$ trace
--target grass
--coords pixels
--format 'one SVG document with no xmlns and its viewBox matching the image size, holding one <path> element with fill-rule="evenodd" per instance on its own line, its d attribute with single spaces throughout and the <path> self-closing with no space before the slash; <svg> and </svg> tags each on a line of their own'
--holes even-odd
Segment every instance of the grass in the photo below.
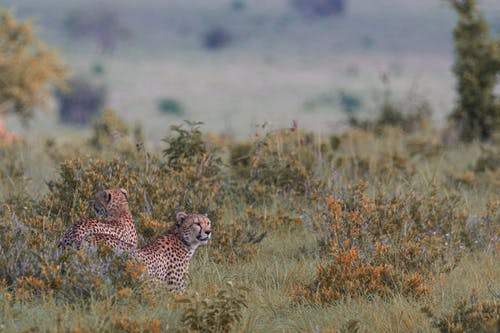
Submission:
<svg viewBox="0 0 500 333">
<path fill-rule="evenodd" d="M 293 232 L 271 237 L 261 245 L 264 249 L 258 251 L 252 263 L 229 267 L 212 262 L 203 249 L 198 253 L 192 265 L 190 290 L 209 295 L 216 285 L 222 285 L 228 280 L 247 286 L 251 291 L 247 297 L 248 308 L 243 313 L 244 319 L 236 331 L 259 332 L 295 332 L 314 331 L 318 326 L 322 332 L 341 327 L 351 320 L 358 320 L 360 332 L 402 332 L 406 331 L 435 332 L 426 316 L 421 311 L 423 304 L 431 303 L 435 305 L 439 312 L 448 312 L 461 298 L 468 298 L 474 289 L 479 298 L 492 298 L 486 282 L 490 280 L 498 285 L 500 272 L 498 265 L 498 257 L 491 253 L 485 253 L 468 257 L 450 274 L 441 278 L 432 286 L 433 291 L 424 302 L 405 298 L 397 295 L 388 299 L 376 298 L 371 300 L 356 299 L 328 307 L 296 305 L 286 296 L 290 285 L 297 281 L 310 279 L 315 272 L 314 257 L 297 253 L 297 245 L 312 245 L 303 232 Z M 135 306 L 131 304 L 115 304 L 109 300 L 77 305 L 58 305 L 54 299 L 49 297 L 25 304 L 12 304 L 5 301 L 0 319 L 6 332 L 24 331 L 34 328 L 40 331 L 53 331 L 55 327 L 67 328 L 79 326 L 83 331 L 109 330 L 111 320 L 118 318 L 123 318 L 125 313 L 128 319 L 143 322 L 158 318 L 165 324 L 175 322 L 179 319 L 179 310 L 172 309 L 173 300 L 165 300 L 165 304 L 159 304 L 152 309 Z"/>
<path fill-rule="evenodd" d="M 242 318 L 226 327 L 236 332 L 326 332 L 339 331 L 380 332 L 436 332 L 433 322 L 422 309 L 430 308 L 435 318 L 453 312 L 457 303 L 473 296 L 480 301 L 495 300 L 500 280 L 498 244 L 498 209 L 489 217 L 484 217 L 486 203 L 498 197 L 498 188 L 487 173 L 471 171 L 483 153 L 477 143 L 446 145 L 440 142 L 441 133 L 434 128 L 423 127 L 413 133 L 404 133 L 396 128 L 386 128 L 381 135 L 359 130 L 349 130 L 339 136 L 341 145 L 334 150 L 320 136 L 300 130 L 273 131 L 246 142 L 253 167 L 229 163 L 228 152 L 237 141 L 205 134 L 202 141 L 188 128 L 179 142 L 174 134 L 167 141 L 170 146 L 167 157 L 160 158 L 161 147 L 147 148 L 151 156 L 149 171 L 144 168 L 143 154 L 134 152 L 133 136 L 126 134 L 117 141 L 101 132 L 99 149 L 88 140 L 74 142 L 57 139 L 47 147 L 46 142 L 29 142 L 16 147 L 3 146 L 2 182 L 14 184 L 19 196 L 3 190 L 0 223 L 2 234 L 0 247 L 9 262 L 20 266 L 23 253 L 42 253 L 41 257 L 27 256 L 31 264 L 43 267 L 19 273 L 19 278 L 39 278 L 45 286 L 37 289 L 28 283 L 13 279 L 7 263 L 0 275 L 0 329 L 6 332 L 29 331 L 122 331 L 134 332 L 186 331 L 188 309 L 208 309 L 211 303 L 217 310 L 221 290 L 233 301 L 242 294 L 245 306 L 223 310 L 222 317 L 232 312 Z M 66 225 L 89 212 L 85 207 L 76 208 L 69 215 L 54 208 L 88 201 L 94 189 L 112 186 L 126 187 L 138 228 L 154 234 L 163 229 L 167 218 L 186 205 L 193 211 L 210 210 L 214 226 L 214 236 L 209 244 L 200 248 L 192 260 L 186 293 L 182 295 L 166 293 L 159 287 L 143 287 L 138 280 L 120 272 L 122 263 L 106 253 L 100 263 L 108 263 L 106 272 L 79 270 L 96 262 L 95 254 L 78 252 L 62 259 L 54 258 L 50 254 Z M 380 286 L 380 292 L 356 291 L 341 300 L 312 301 L 303 291 L 315 285 L 319 266 L 335 261 L 336 242 L 330 228 L 350 228 L 374 217 L 381 212 L 388 215 L 369 223 L 380 224 L 382 229 L 360 229 L 358 236 L 348 238 L 366 259 L 371 257 L 370 242 L 383 240 L 386 231 L 395 249 L 415 242 L 401 237 L 398 225 L 409 225 L 418 218 L 439 232 L 434 236 L 416 235 L 429 251 L 444 255 L 445 261 L 427 264 L 413 271 L 421 275 L 428 292 L 418 296 L 404 295 L 398 290 Z M 404 198 L 413 196 L 423 205 L 422 216 L 404 214 L 394 219 L 382 200 L 395 200 L 396 212 L 405 213 L 412 208 Z M 44 270 L 60 275 L 62 281 L 74 278 L 92 291 L 89 297 L 74 297 L 72 287 L 47 277 Z M 195 319 L 206 330 L 224 331 L 220 318 L 210 315 Z M 192 189 L 191 176 L 198 180 L 198 195 L 204 198 L 177 196 L 175 188 Z M 347 202 L 341 214 L 323 201 L 327 196 Z M 147 185 L 153 215 L 149 216 L 142 211 L 143 189 Z M 8 159 L 24 165 L 21 178 L 9 173 Z M 447 222 L 456 234 L 451 244 L 443 247 Z M 88 158 L 70 163 L 57 175 L 60 162 L 87 154 Z M 207 161 L 207 169 L 196 176 L 190 172 L 193 165 L 198 172 L 199 157 Z M 361 266 L 344 274 L 358 274 L 377 262 L 362 261 Z M 303 186 L 276 180 L 284 174 L 302 182 Z M 367 180 L 364 200 L 355 190 L 362 179 Z M 473 180 L 465 183 L 457 180 L 463 172 L 474 172 Z M 171 156 L 176 161 L 167 172 L 154 171 L 158 165 L 167 166 Z M 94 158 L 94 170 L 75 166 Z M 491 227 L 470 229 L 485 218 Z M 101 176 L 115 169 L 119 170 L 112 180 Z M 401 264 L 416 258 L 401 256 L 395 261 Z M 390 266 L 395 263 L 382 255 L 378 258 Z M 46 180 L 53 180 L 53 190 L 44 187 Z M 340 216 L 340 224 L 335 224 L 329 216 Z M 102 284 L 110 275 L 117 282 Z M 325 253 L 325 241 L 329 241 L 330 255 Z M 218 154 L 225 163 L 221 164 L 217 158 L 205 159 Z M 66 273 L 54 267 L 63 263 Z M 412 148 L 417 138 L 421 149 Z M 436 197 L 429 189 L 440 188 Z M 109 156 L 117 156 L 118 160 L 109 160 Z M 189 156 L 183 149 L 190 146 Z"/>
</svg>

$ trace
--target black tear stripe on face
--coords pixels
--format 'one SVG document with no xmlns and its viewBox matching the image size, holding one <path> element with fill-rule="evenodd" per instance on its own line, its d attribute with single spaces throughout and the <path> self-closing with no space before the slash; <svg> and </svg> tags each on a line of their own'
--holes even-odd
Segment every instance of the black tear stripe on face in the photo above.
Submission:
<svg viewBox="0 0 500 333">
<path fill-rule="evenodd" d="M 200 228 L 198 236 L 201 236 L 203 229 L 200 222 L 196 222 L 195 225 L 196 225 Z"/>
</svg>

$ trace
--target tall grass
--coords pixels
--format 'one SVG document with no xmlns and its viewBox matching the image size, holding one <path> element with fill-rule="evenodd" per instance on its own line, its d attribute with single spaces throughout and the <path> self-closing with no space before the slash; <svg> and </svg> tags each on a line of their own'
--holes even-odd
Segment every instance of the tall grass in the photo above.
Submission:
<svg viewBox="0 0 500 333">
<path fill-rule="evenodd" d="M 297 129 L 279 129 L 241 142 L 202 133 L 198 124 L 176 127 L 161 147 L 150 148 L 125 131 L 118 138 L 110 131 L 96 131 L 93 137 L 98 139 L 79 143 L 31 142 L 20 147 L 0 146 L 1 203 L 0 210 L 0 330 L 8 332 L 27 331 L 115 331 L 138 332 L 182 331 L 321 332 L 341 331 L 380 332 L 412 331 L 437 332 L 457 310 L 457 304 L 472 297 L 477 317 L 465 317 L 463 325 L 493 330 L 499 317 L 498 307 L 488 314 L 481 302 L 496 301 L 500 284 L 498 190 L 499 169 L 477 167 L 477 162 L 488 158 L 496 146 L 485 149 L 473 144 L 446 145 L 437 129 L 426 127 L 410 134 L 393 127 L 376 131 L 350 130 L 331 140 Z M 94 191 L 117 186 L 128 189 L 130 202 L 142 243 L 165 228 L 179 209 L 209 214 L 213 222 L 213 238 L 193 258 L 185 294 L 177 295 L 148 280 L 138 263 L 125 255 L 118 257 L 103 247 L 70 251 L 60 256 L 55 247 L 66 226 L 89 214 L 88 203 Z M 406 283 L 417 276 L 418 283 Z"/>
</svg>

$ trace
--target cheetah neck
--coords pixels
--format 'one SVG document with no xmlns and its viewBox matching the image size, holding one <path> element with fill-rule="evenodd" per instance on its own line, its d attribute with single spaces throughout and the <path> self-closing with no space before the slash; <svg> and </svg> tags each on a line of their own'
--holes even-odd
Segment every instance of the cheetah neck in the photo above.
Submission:
<svg viewBox="0 0 500 333">
<path fill-rule="evenodd" d="M 160 237 L 167 236 L 169 236 L 174 239 L 180 244 L 182 244 L 182 247 L 186 248 L 186 250 L 195 249 L 197 248 L 197 244 L 195 245 L 191 244 L 184 239 L 182 232 L 180 228 L 174 224 L 163 233 Z"/>
<path fill-rule="evenodd" d="M 114 211 L 116 212 L 112 212 L 105 216 L 104 221 L 105 222 L 111 223 L 114 222 L 114 223 L 119 222 L 123 220 L 133 220 L 132 216 L 129 210 L 124 212 L 122 211 Z"/>
</svg>

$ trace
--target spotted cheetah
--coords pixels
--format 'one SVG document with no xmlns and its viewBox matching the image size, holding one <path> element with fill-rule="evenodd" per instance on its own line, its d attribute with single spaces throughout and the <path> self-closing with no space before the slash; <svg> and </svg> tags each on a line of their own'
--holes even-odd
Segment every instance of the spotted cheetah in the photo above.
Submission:
<svg viewBox="0 0 500 333">
<path fill-rule="evenodd" d="M 158 237 L 143 247 L 136 249 L 130 244 L 122 241 L 113 236 L 102 235 L 98 234 L 89 236 L 96 240 L 101 241 L 106 245 L 116 250 L 126 250 L 130 252 L 146 265 L 148 273 L 154 279 L 165 282 L 174 289 L 180 292 L 184 291 L 184 275 L 188 271 L 190 260 L 199 245 L 207 243 L 211 236 L 211 222 L 207 215 L 197 214 L 187 214 L 183 212 L 176 213 L 176 219 L 175 223 Z"/>
<path fill-rule="evenodd" d="M 178 291 L 183 291 L 185 287 L 184 282 L 184 275 L 188 271 L 191 258 L 200 244 L 206 244 L 211 236 L 211 222 L 206 214 L 187 214 L 183 212 L 176 213 L 176 219 L 175 223 L 158 237 L 145 246 L 138 249 L 136 252 L 137 257 L 146 265 L 149 275 L 158 280 L 163 281 Z"/>
<path fill-rule="evenodd" d="M 135 248 L 137 245 L 137 234 L 133 218 L 130 212 L 126 190 L 122 189 L 109 189 L 95 193 L 93 207 L 97 214 L 105 216 L 102 220 L 98 220 L 90 218 L 81 219 L 73 225 L 67 230 L 59 244 L 59 248 L 63 250 L 70 246 L 77 248 L 81 246 L 82 242 L 97 241 L 109 241 L 110 245 L 113 245 L 112 239 L 116 239 L 124 243 L 115 245 L 114 249 L 122 249 Z"/>
</svg>

